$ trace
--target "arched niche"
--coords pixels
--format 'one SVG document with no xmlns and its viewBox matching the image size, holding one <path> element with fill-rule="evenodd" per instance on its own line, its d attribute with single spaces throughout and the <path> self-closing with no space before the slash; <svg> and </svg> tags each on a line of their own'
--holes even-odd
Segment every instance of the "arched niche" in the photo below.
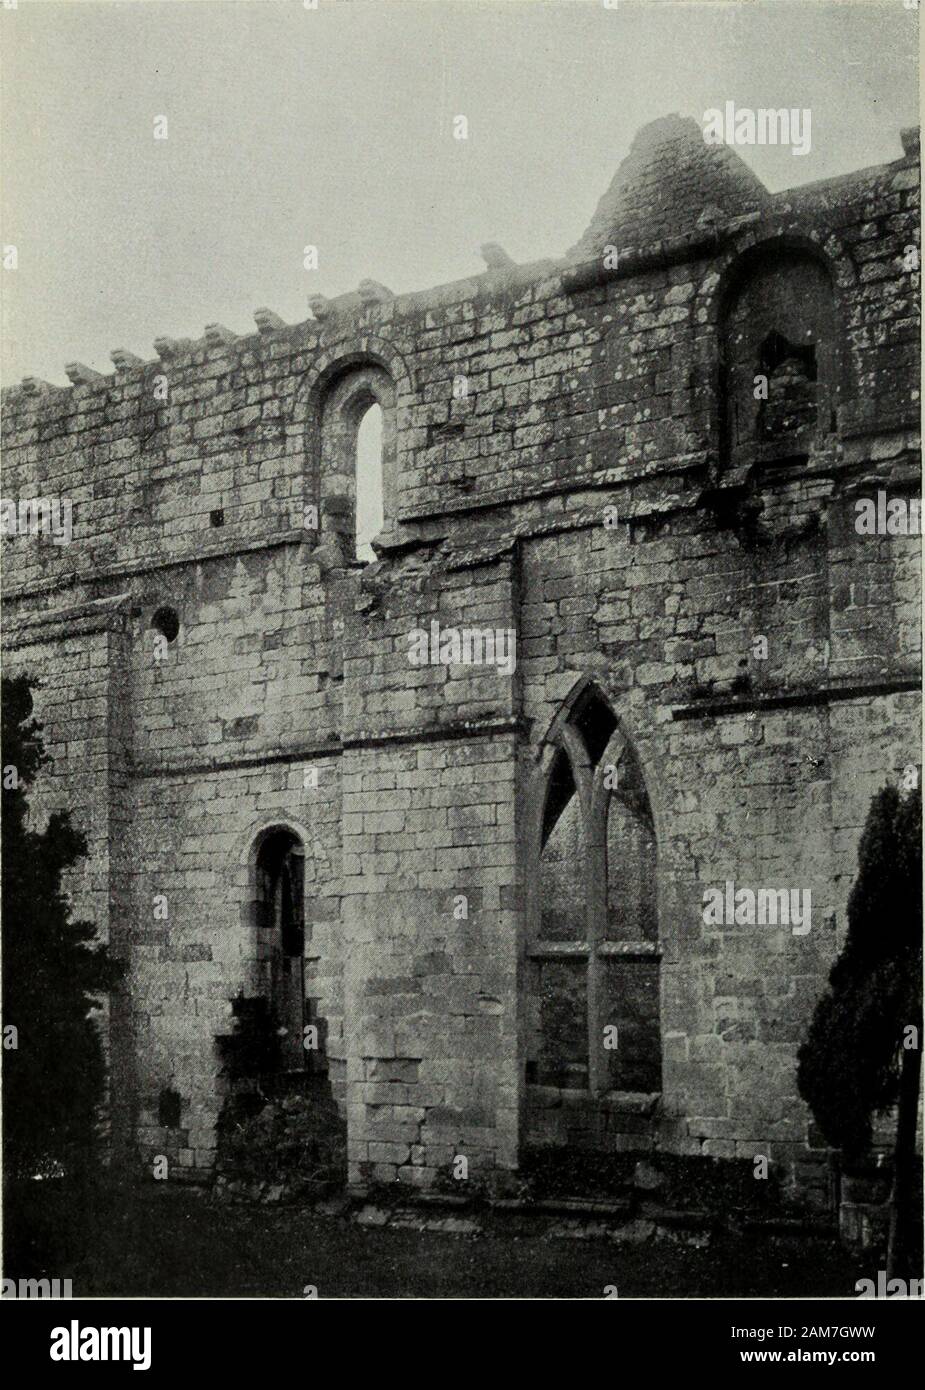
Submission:
<svg viewBox="0 0 925 1390">
<path fill-rule="evenodd" d="M 786 240 L 752 247 L 727 269 L 719 312 L 720 440 L 723 461 L 728 467 L 802 462 L 836 433 L 842 392 L 842 358 L 835 292 L 830 266 L 817 248 Z"/>
</svg>

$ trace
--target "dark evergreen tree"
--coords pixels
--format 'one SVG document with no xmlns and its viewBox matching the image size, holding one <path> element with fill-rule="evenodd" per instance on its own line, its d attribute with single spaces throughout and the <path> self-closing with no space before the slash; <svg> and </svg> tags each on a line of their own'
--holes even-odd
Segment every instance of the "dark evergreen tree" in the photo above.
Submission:
<svg viewBox="0 0 925 1390">
<path fill-rule="evenodd" d="M 915 1203 L 915 1129 L 921 1066 L 922 1018 L 922 902 L 921 791 L 917 788 L 904 794 L 888 785 L 873 798 L 859 846 L 858 871 L 848 902 L 848 929 L 845 944 L 829 975 L 829 988 L 818 1002 L 806 1040 L 798 1054 L 798 1086 L 827 1142 L 842 1151 L 848 1165 L 860 1162 L 871 1148 L 873 1118 L 898 1104 L 891 1251 L 898 1262 L 899 1227 L 908 1232 Z"/>
<path fill-rule="evenodd" d="M 96 942 L 93 923 L 71 921 L 69 901 L 62 887 L 62 874 L 87 853 L 84 837 L 72 827 L 68 812 L 52 813 L 44 830 L 31 828 L 27 792 L 45 761 L 40 725 L 32 717 L 34 680 L 19 677 L 2 681 L 2 873 L 3 1148 L 7 1179 L 55 1172 L 86 1173 L 97 1152 L 99 1111 L 105 1088 L 104 1056 L 98 1028 L 91 1011 L 117 982 L 122 971 L 105 946 Z"/>
</svg>

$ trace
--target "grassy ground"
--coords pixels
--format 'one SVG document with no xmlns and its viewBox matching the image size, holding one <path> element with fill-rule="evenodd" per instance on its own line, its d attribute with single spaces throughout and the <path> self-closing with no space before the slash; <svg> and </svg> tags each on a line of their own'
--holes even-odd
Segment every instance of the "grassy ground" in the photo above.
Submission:
<svg viewBox="0 0 925 1390">
<path fill-rule="evenodd" d="M 371 1229 L 295 1207 L 217 1204 L 195 1191 L 152 1188 L 95 1195 L 80 1207 L 86 1218 L 83 1229 L 71 1194 L 47 1189 L 29 1194 L 30 1211 L 7 1209 L 7 1276 L 71 1277 L 75 1296 L 221 1297 L 240 1296 L 304 1297 L 305 1285 L 316 1286 L 319 1297 L 467 1297 L 602 1298 L 606 1287 L 616 1285 L 619 1297 L 855 1296 L 854 1281 L 866 1273 L 833 1241 L 751 1235 L 716 1235 L 708 1249 L 692 1249 L 665 1239 L 624 1247 L 607 1240 L 568 1239 L 516 1234 L 517 1223 L 497 1223 L 489 1234 L 469 1237 L 398 1229 Z"/>
</svg>

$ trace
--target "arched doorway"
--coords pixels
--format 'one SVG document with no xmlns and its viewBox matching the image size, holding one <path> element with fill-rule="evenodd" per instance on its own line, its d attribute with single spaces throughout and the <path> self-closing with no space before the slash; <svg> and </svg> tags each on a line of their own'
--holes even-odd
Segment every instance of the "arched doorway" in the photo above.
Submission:
<svg viewBox="0 0 925 1390">
<path fill-rule="evenodd" d="M 255 915 L 258 981 L 261 993 L 268 999 L 280 1031 L 282 1066 L 285 1071 L 305 1069 L 307 1052 L 303 1045 L 305 1018 L 304 951 L 304 847 L 300 839 L 288 828 L 277 828 L 266 832 L 258 846 L 255 867 Z"/>
</svg>

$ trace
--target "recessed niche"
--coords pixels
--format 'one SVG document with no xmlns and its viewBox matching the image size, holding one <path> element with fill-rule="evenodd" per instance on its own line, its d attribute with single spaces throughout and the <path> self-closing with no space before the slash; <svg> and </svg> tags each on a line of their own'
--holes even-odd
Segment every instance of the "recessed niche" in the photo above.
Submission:
<svg viewBox="0 0 925 1390">
<path fill-rule="evenodd" d="M 182 1098 L 178 1092 L 170 1088 L 165 1088 L 160 1091 L 158 1107 L 158 1121 L 160 1126 L 166 1128 L 176 1128 L 180 1127 Z"/>
</svg>

